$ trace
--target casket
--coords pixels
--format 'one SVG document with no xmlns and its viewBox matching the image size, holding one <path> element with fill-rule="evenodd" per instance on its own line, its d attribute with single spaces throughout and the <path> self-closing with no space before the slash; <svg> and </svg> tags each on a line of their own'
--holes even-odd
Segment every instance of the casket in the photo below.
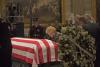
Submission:
<svg viewBox="0 0 100 67">
<path fill-rule="evenodd" d="M 54 42 L 50 40 L 46 39 L 37 39 L 23 38 L 13 37 L 15 38 L 11 38 L 12 46 L 13 46 L 12 49 L 12 53 L 13 65 L 11 66 L 16 67 L 31 67 L 29 66 L 34 67 L 38 67 L 38 65 L 45 64 L 46 63 L 55 62 L 59 61 L 58 54 L 58 45 Z"/>
</svg>

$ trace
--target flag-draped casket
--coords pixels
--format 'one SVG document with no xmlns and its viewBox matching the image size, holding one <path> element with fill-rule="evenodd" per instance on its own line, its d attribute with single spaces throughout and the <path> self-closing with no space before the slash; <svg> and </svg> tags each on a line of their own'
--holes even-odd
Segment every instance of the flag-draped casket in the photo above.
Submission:
<svg viewBox="0 0 100 67">
<path fill-rule="evenodd" d="M 38 64 L 41 64 L 50 62 L 54 62 L 59 60 L 58 57 L 58 45 L 54 42 L 50 40 L 46 39 L 35 39 L 25 38 L 21 38 L 13 37 L 15 38 L 11 38 L 12 46 L 13 46 L 12 53 L 12 57 L 15 59 L 19 59 L 17 60 L 23 61 L 27 63 L 32 64 L 33 67 L 37 67 Z"/>
</svg>

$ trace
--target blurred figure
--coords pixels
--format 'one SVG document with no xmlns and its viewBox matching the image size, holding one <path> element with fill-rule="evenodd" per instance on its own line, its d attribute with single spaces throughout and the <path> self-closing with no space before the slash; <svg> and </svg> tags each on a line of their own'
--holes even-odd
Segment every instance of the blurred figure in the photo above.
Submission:
<svg viewBox="0 0 100 67">
<path fill-rule="evenodd" d="M 86 22 L 83 21 L 85 21 L 84 17 L 80 15 L 76 15 L 75 17 L 75 21 L 76 25 L 81 25 Z"/>
<path fill-rule="evenodd" d="M 61 23 L 58 23 L 56 27 L 57 31 L 60 32 L 61 32 Z"/>
<path fill-rule="evenodd" d="M 43 39 L 44 37 L 44 29 L 40 24 L 36 23 L 35 26 L 34 24 L 30 30 L 30 37 L 32 38 L 36 38 Z"/>
<path fill-rule="evenodd" d="M 96 23 L 95 19 L 90 15 L 89 14 L 85 14 L 84 17 L 87 21 L 87 23 Z"/>
<path fill-rule="evenodd" d="M 96 55 L 95 66 L 93 67 L 100 67 L 100 25 L 97 23 L 95 23 L 95 28 L 93 27 L 95 29 L 94 33 L 96 33 L 92 35 L 96 38 L 95 39 L 96 43 L 95 41 L 96 47 Z"/>
<path fill-rule="evenodd" d="M 11 61 L 12 63 L 11 59 L 12 49 L 10 37 L 9 33 L 8 24 L 4 22 L 3 23 L 1 17 L 0 19 L 0 67 L 12 67 L 12 65 Z"/>
<path fill-rule="evenodd" d="M 57 32 L 55 27 L 51 26 L 50 26 L 46 28 L 46 34 L 45 38 L 56 42 L 59 42 L 60 38 L 60 35 L 62 35 L 58 32 Z"/>
<path fill-rule="evenodd" d="M 93 36 L 94 37 L 96 37 L 96 33 L 97 35 L 96 31 L 98 27 L 98 24 L 94 22 L 92 22 L 92 19 L 90 19 L 89 15 L 88 18 L 83 16 L 82 15 L 79 19 L 80 24 L 78 25 L 81 25 L 85 30 L 89 32 L 89 34 Z"/>
<path fill-rule="evenodd" d="M 11 3 L 8 7 L 8 17 L 9 15 L 8 20 L 12 23 L 16 22 L 17 17 L 13 17 L 16 16 L 20 15 L 19 14 L 19 7 L 18 9 L 17 5 Z"/>
<path fill-rule="evenodd" d="M 11 23 L 11 30 L 10 28 L 11 37 L 16 37 L 17 32 L 16 29 L 16 25 L 13 23 Z"/>
</svg>

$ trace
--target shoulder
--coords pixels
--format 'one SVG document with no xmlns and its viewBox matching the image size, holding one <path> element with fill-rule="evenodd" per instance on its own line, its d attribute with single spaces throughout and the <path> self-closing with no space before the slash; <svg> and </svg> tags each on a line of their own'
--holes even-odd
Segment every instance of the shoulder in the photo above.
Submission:
<svg viewBox="0 0 100 67">
<path fill-rule="evenodd" d="M 0 23 L 0 31 L 5 32 L 3 31 L 8 31 L 8 24 L 6 23 Z"/>
</svg>

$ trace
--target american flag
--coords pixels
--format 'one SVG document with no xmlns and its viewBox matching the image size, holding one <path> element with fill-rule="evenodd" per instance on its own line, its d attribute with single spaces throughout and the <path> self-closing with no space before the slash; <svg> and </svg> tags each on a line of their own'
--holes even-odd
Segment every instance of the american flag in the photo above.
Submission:
<svg viewBox="0 0 100 67">
<path fill-rule="evenodd" d="M 13 48 L 12 53 L 12 57 L 25 62 L 33 65 L 33 67 L 37 67 L 38 66 L 34 66 L 36 65 L 44 63 L 52 62 L 59 61 L 58 54 L 58 45 L 54 42 L 50 40 L 46 39 L 35 39 L 25 38 L 21 38 L 13 37 L 15 38 L 11 38 L 11 40 Z"/>
</svg>

